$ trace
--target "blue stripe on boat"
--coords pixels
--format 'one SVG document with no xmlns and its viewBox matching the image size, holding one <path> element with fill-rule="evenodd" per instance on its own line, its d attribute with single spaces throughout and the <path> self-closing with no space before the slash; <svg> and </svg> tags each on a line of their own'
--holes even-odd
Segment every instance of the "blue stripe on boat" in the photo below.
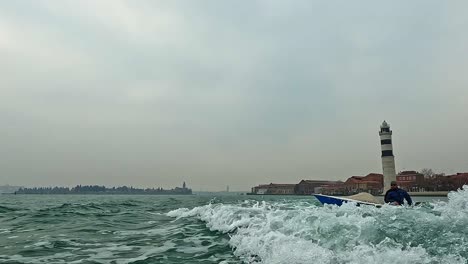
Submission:
<svg viewBox="0 0 468 264">
<path fill-rule="evenodd" d="M 344 200 L 337 197 L 326 196 L 326 195 L 315 194 L 314 196 L 323 204 L 332 204 L 340 206 L 345 202 Z"/>
<path fill-rule="evenodd" d="M 315 197 L 323 204 L 329 204 L 341 206 L 343 203 L 352 202 L 356 203 L 358 206 L 361 205 L 370 205 L 378 207 L 380 207 L 383 205 L 373 203 L 360 201 L 348 198 L 342 197 L 331 196 L 319 194 L 314 194 Z"/>
</svg>

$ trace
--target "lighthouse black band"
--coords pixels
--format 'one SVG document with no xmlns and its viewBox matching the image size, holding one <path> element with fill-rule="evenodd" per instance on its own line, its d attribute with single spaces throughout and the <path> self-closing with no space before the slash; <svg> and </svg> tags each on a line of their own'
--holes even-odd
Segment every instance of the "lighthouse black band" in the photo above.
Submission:
<svg viewBox="0 0 468 264">
<path fill-rule="evenodd" d="M 389 144 L 393 144 L 392 143 L 391 139 L 383 139 L 385 140 L 381 140 L 381 145 Z"/>
<path fill-rule="evenodd" d="M 393 151 L 391 150 L 383 150 L 382 153 L 382 157 L 389 156 L 393 156 Z"/>
</svg>

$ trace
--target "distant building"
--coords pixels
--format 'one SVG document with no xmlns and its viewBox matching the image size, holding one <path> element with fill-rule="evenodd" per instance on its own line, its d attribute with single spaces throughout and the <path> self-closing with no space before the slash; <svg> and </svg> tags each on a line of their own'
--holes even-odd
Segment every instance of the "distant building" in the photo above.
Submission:
<svg viewBox="0 0 468 264">
<path fill-rule="evenodd" d="M 286 195 L 290 195 L 294 194 L 294 189 L 296 185 L 297 184 L 277 184 L 271 183 L 267 185 L 259 185 L 252 188 L 251 193 L 254 194 L 262 194 L 281 195 L 279 194 Z"/>
<path fill-rule="evenodd" d="M 251 194 L 266 194 L 268 190 L 268 185 L 258 185 L 254 187 L 253 186 L 251 190 Z"/>
<path fill-rule="evenodd" d="M 365 176 L 353 176 L 349 178 L 344 182 L 338 182 L 331 184 L 326 185 L 320 188 L 320 193 L 324 194 L 335 195 L 349 195 L 356 194 L 360 192 L 367 192 L 373 194 L 381 194 L 383 187 L 383 175 L 376 173 L 371 173 Z"/>
<path fill-rule="evenodd" d="M 425 180 L 424 175 L 416 171 L 402 171 L 396 176 L 396 180 L 399 186 L 404 189 L 408 191 L 416 192 L 420 191 L 424 191 L 425 184 Z"/>
<path fill-rule="evenodd" d="M 402 171 L 397 176 L 397 182 L 400 187 L 408 191 L 414 192 L 435 191 L 454 191 L 463 187 L 463 185 L 468 185 L 468 173 L 459 173 L 452 175 L 448 175 L 440 174 L 427 177 L 420 173 L 416 171 Z"/>
<path fill-rule="evenodd" d="M 459 189 L 463 187 L 464 185 L 468 185 L 468 172 L 464 172 L 466 173 L 458 173 L 454 175 L 448 175 L 449 181 L 451 185 L 453 190 Z"/>
<path fill-rule="evenodd" d="M 349 194 L 356 194 L 362 192 L 367 192 L 373 194 L 378 194 L 382 193 L 384 177 L 382 174 L 371 173 L 365 176 L 353 176 L 347 179 L 344 184 Z"/>
<path fill-rule="evenodd" d="M 302 180 L 297 184 L 275 184 L 273 183 L 261 185 L 256 186 L 251 189 L 251 194 L 273 194 L 304 195 L 309 195 L 317 193 L 321 193 L 325 189 L 329 190 L 336 189 L 341 189 L 345 188 L 344 183 L 340 181 L 309 180 Z"/>
<path fill-rule="evenodd" d="M 334 195 L 347 195 L 349 191 L 347 189 L 344 183 L 345 182 L 338 181 L 340 182 L 330 183 L 317 188 L 315 188 L 316 193 Z"/>
<path fill-rule="evenodd" d="M 334 181 L 314 180 L 301 180 L 295 187 L 295 194 L 302 195 L 310 195 L 316 193 L 320 193 L 322 188 L 325 186 L 332 185 L 341 182 Z"/>
<path fill-rule="evenodd" d="M 384 175 L 377 173 L 370 173 L 365 176 L 353 176 L 349 178 L 344 182 L 340 181 L 306 180 L 302 180 L 297 184 L 276 184 L 272 183 L 263 185 L 259 185 L 252 188 L 251 194 L 293 195 L 309 195 L 317 193 L 332 195 L 351 195 L 363 192 L 370 193 L 374 195 L 381 194 L 384 187 Z M 451 175 L 435 175 L 427 178 L 422 174 L 416 171 L 401 171 L 396 177 L 398 185 L 405 190 L 413 192 L 436 191 L 453 191 L 459 189 L 468 184 L 468 172 Z"/>
<path fill-rule="evenodd" d="M 390 185 L 391 181 L 395 181 L 396 179 L 395 161 L 393 152 L 392 139 L 392 130 L 390 130 L 390 127 L 385 120 L 380 127 L 379 136 L 380 134 L 381 150 L 382 166 L 383 170 L 384 186 L 383 191 L 390 189 Z"/>
<path fill-rule="evenodd" d="M 192 194 L 192 190 L 188 188 L 187 187 L 185 182 L 184 180 L 182 187 L 183 188 L 177 187 L 174 189 L 167 191 L 170 192 L 172 191 L 175 194 Z"/>
</svg>

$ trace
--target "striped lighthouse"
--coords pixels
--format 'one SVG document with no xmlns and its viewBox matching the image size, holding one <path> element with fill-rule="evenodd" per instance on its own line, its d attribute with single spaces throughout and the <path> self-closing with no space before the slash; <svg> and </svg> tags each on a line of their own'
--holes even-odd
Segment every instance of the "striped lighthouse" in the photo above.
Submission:
<svg viewBox="0 0 468 264">
<path fill-rule="evenodd" d="M 381 153 L 383 173 L 384 183 L 384 187 L 383 192 L 385 193 L 390 187 L 391 181 L 396 181 L 395 159 L 394 159 L 392 143 L 392 132 L 390 129 L 390 127 L 385 120 L 380 127 L 380 132 L 379 132 L 381 144 Z"/>
</svg>

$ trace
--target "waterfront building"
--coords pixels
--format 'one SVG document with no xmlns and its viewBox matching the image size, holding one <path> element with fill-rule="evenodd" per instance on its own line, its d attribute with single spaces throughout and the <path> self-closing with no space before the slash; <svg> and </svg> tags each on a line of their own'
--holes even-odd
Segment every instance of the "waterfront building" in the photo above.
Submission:
<svg viewBox="0 0 468 264">
<path fill-rule="evenodd" d="M 294 194 L 294 192 L 296 184 L 279 184 L 269 183 L 271 184 L 263 185 L 259 185 L 252 188 L 251 193 L 254 194 L 265 194 L 280 195 L 278 194 L 286 195 L 290 195 Z"/>
<path fill-rule="evenodd" d="M 468 185 L 468 173 L 464 172 L 466 173 L 458 173 L 454 175 L 448 175 L 449 180 L 453 190 L 461 188 L 465 185 Z"/>
<path fill-rule="evenodd" d="M 295 194 L 304 195 L 309 195 L 321 192 L 321 188 L 325 186 L 332 185 L 337 183 L 339 182 L 334 181 L 314 180 L 302 180 L 296 185 L 295 190 Z M 340 182 L 338 183 L 343 183 L 341 182 Z"/>
<path fill-rule="evenodd" d="M 365 176 L 353 176 L 347 179 L 347 180 L 344 184 L 349 195 L 350 194 L 356 194 L 362 192 L 367 192 L 375 195 L 382 193 L 383 185 L 383 174 L 371 173 Z"/>
<path fill-rule="evenodd" d="M 316 193 L 322 194 L 335 195 L 347 195 L 348 193 L 348 191 L 344 183 L 345 182 L 339 181 L 338 182 L 332 183 L 327 184 L 320 187 L 315 188 Z"/>
<path fill-rule="evenodd" d="M 396 177 L 396 180 L 399 186 L 400 187 L 408 191 L 415 192 L 424 191 L 424 187 L 425 183 L 424 175 L 416 171 L 402 171 L 401 173 L 400 171 Z"/>
<path fill-rule="evenodd" d="M 344 182 L 338 182 L 333 184 L 329 184 L 324 186 L 320 188 L 320 193 L 324 194 L 333 195 L 351 195 L 356 194 L 362 192 L 367 192 L 373 194 L 381 194 L 383 187 L 383 175 L 376 173 L 370 173 L 365 176 L 353 176 L 349 178 Z"/>
<path fill-rule="evenodd" d="M 268 185 L 262 184 L 263 185 L 258 185 L 254 187 L 251 188 L 251 194 L 266 194 L 266 193 L 268 190 Z"/>
<path fill-rule="evenodd" d="M 384 186 L 383 191 L 384 193 L 390 188 L 390 184 L 392 181 L 396 181 L 395 159 L 394 158 L 392 142 L 392 132 L 388 123 L 385 120 L 380 127 L 379 136 L 380 134 L 381 150 L 382 166 L 383 170 Z"/>
</svg>

